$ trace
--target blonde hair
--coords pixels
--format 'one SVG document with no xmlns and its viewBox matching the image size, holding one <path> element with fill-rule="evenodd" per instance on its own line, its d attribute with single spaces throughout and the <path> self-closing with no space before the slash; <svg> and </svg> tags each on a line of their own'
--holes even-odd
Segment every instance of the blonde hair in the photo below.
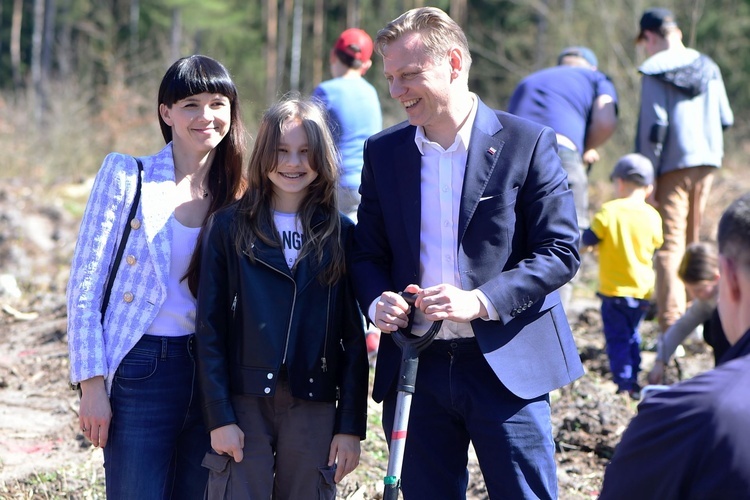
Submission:
<svg viewBox="0 0 750 500">
<path fill-rule="evenodd" d="M 390 22 L 377 33 L 375 44 L 377 52 L 382 56 L 386 46 L 391 43 L 410 33 L 419 33 L 421 42 L 426 52 L 434 62 L 447 55 L 449 50 L 457 45 L 463 53 L 465 70 L 467 74 L 471 64 L 471 56 L 467 39 L 464 32 L 459 25 L 442 10 L 432 7 L 424 7 L 410 10 Z"/>
<path fill-rule="evenodd" d="M 285 98 L 267 110 L 262 118 L 248 166 L 248 189 L 239 202 L 235 245 L 238 252 L 244 252 L 253 258 L 250 249 L 257 239 L 269 245 L 281 247 L 281 243 L 273 220 L 273 186 L 267 175 L 278 168 L 278 149 L 285 124 L 297 120 L 303 125 L 308 141 L 308 159 L 310 166 L 318 175 L 311 183 L 297 213 L 305 237 L 297 262 L 307 255 L 312 254 L 318 262 L 322 261 L 325 249 L 329 252 L 332 258 L 325 270 L 318 278 L 321 282 L 332 284 L 342 276 L 344 271 L 344 250 L 340 239 L 341 227 L 337 198 L 337 189 L 339 174 L 338 154 L 322 108 L 315 102 L 292 95 Z M 324 223 L 313 225 L 313 218 L 316 213 L 322 213 L 325 217 Z"/>
</svg>

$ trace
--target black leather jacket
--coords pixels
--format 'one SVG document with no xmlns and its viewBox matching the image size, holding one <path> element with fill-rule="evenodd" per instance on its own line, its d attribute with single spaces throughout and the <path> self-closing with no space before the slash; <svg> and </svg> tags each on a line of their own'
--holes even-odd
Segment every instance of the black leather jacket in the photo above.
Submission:
<svg viewBox="0 0 750 500">
<path fill-rule="evenodd" d="M 287 369 L 292 396 L 300 399 L 329 402 L 338 401 L 334 432 L 365 437 L 368 382 L 368 367 L 362 319 L 348 276 L 332 286 L 322 284 L 316 277 L 329 260 L 327 255 L 320 264 L 310 254 L 297 264 L 294 274 L 288 268 L 281 248 L 271 247 L 258 240 L 253 247 L 254 263 L 246 255 L 237 253 L 234 244 L 236 208 L 235 204 L 211 216 L 204 234 L 196 323 L 196 344 L 198 373 L 205 423 L 209 431 L 237 421 L 229 397 L 234 394 L 270 397 L 274 394 L 282 365 Z M 342 237 L 348 254 L 354 224 L 342 215 Z"/>
</svg>

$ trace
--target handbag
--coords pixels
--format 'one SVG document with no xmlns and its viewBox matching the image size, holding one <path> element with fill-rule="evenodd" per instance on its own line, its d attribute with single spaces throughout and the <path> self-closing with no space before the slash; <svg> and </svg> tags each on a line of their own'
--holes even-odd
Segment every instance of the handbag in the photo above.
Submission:
<svg viewBox="0 0 750 500">
<path fill-rule="evenodd" d="M 141 192 L 143 165 L 140 159 L 134 157 L 138 169 L 136 190 L 133 202 L 128 217 L 126 225 L 119 243 L 117 251 L 110 271 L 101 306 L 101 322 L 104 323 L 104 318 L 118 268 L 124 252 L 131 228 L 131 223 L 135 217 L 140 198 Z M 72 389 L 77 391 L 80 399 L 81 393 L 80 383 L 70 384 Z"/>
</svg>

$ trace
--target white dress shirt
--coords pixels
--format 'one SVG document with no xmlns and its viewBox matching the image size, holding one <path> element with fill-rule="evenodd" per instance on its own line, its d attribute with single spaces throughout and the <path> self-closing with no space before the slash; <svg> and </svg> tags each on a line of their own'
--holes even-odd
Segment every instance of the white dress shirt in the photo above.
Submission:
<svg viewBox="0 0 750 500">
<path fill-rule="evenodd" d="M 415 138 L 416 145 L 422 155 L 421 172 L 420 287 L 424 288 L 441 284 L 448 284 L 462 289 L 457 261 L 458 239 L 458 225 L 461 199 L 471 133 L 476 116 L 478 100 L 472 94 L 472 107 L 467 118 L 458 132 L 453 144 L 445 150 L 440 144 L 430 141 L 425 135 L 423 127 L 417 127 Z M 436 338 L 440 339 L 465 338 L 474 336 L 470 323 L 459 323 L 445 320 Z M 412 331 L 415 335 L 423 335 L 430 325 L 421 311 L 417 310 L 414 316 Z M 476 289 L 475 293 L 488 310 L 491 306 L 486 296 Z"/>
</svg>

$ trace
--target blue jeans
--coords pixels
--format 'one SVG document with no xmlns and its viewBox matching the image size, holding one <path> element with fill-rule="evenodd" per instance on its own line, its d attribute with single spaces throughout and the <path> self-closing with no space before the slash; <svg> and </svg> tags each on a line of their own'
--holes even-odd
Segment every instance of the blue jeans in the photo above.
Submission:
<svg viewBox="0 0 750 500">
<path fill-rule="evenodd" d="M 193 355 L 193 336 L 163 337 L 144 335 L 122 361 L 114 377 L 110 398 L 113 415 L 109 431 L 109 440 L 104 450 L 104 461 L 107 498 L 111 500 L 130 499 L 202 499 L 206 487 L 208 471 L 201 466 L 201 460 L 210 446 L 209 436 L 205 430 L 197 397 L 195 366 Z"/>
<path fill-rule="evenodd" d="M 637 390 L 641 358 L 640 353 L 640 341 L 639 326 L 649 307 L 649 301 L 630 297 L 611 297 L 598 294 L 602 301 L 601 312 L 607 352 L 611 371 L 614 381 L 620 390 Z"/>
<path fill-rule="evenodd" d="M 470 441 L 475 448 L 490 499 L 557 498 L 556 466 L 554 458 L 555 447 L 551 428 L 549 399 L 547 394 L 532 400 L 524 400 L 511 393 L 498 379 L 484 358 L 475 339 L 437 340 L 420 354 L 415 391 L 412 398 L 401 479 L 403 499 L 435 499 L 448 500 L 465 499 L 468 482 L 468 448 Z M 396 406 L 396 392 L 385 398 L 383 410 L 383 428 L 390 441 Z M 538 362 L 530 358 L 529 363 Z"/>
</svg>

